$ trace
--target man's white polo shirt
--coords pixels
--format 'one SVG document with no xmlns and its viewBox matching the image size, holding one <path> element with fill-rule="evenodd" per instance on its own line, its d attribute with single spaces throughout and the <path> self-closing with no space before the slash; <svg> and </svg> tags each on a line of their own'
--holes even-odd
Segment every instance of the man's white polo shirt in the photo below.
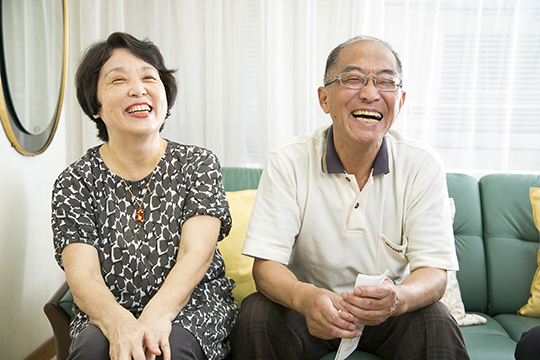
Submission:
<svg viewBox="0 0 540 360">
<path fill-rule="evenodd" d="M 352 290 L 357 273 L 367 274 L 382 273 L 388 269 L 390 278 L 399 283 L 413 270 L 423 266 L 457 271 L 458 265 L 455 250 L 445 172 L 440 158 L 432 148 L 393 129 L 386 135 L 367 183 L 360 192 L 354 175 L 346 174 L 335 151 L 331 134 L 332 128 L 325 127 L 312 134 L 299 136 L 271 152 L 260 182 L 242 253 L 251 256 L 283 263 L 302 281 L 340 293 L 344 290 Z"/>
</svg>

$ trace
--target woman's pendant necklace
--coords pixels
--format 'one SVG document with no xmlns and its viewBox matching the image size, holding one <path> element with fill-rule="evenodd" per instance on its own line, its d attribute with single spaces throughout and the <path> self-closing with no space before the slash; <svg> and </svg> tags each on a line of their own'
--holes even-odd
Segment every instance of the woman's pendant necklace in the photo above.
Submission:
<svg viewBox="0 0 540 360">
<path fill-rule="evenodd" d="M 155 168 L 156 168 L 160 158 L 161 150 L 161 140 L 160 142 L 160 148 L 156 160 L 155 165 L 145 190 L 142 197 L 141 202 L 139 202 L 132 192 L 130 187 L 125 180 L 120 171 L 114 159 L 110 150 L 108 142 L 106 143 L 109 154 L 115 166 L 118 173 L 122 179 L 124 184 L 133 198 L 133 199 L 137 204 L 139 208 L 135 210 L 135 218 L 136 222 L 144 222 L 144 210 L 142 207 L 144 200 L 145 196 L 147 192 L 153 176 Z"/>
</svg>

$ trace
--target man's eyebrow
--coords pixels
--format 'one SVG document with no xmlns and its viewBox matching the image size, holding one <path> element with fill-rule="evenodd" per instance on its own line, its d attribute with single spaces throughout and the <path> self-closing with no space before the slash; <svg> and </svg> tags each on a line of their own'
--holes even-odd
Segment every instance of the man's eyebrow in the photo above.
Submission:
<svg viewBox="0 0 540 360">
<path fill-rule="evenodd" d="M 341 72 L 350 72 L 355 71 L 360 72 L 364 74 L 366 73 L 365 69 L 355 66 L 348 66 Z M 375 75 L 389 74 L 390 75 L 397 75 L 396 71 L 392 69 L 383 69 L 375 73 Z"/>
</svg>

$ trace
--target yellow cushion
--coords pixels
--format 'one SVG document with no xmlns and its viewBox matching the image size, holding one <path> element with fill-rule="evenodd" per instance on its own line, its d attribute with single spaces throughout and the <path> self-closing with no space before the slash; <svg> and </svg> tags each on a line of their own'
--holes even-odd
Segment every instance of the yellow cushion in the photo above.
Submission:
<svg viewBox="0 0 540 360">
<path fill-rule="evenodd" d="M 540 274 L 539 276 L 540 268 L 540 249 L 537 256 L 538 269 L 537 268 L 531 287 L 531 296 L 528 301 L 528 303 L 521 308 L 518 312 L 521 315 L 533 317 L 540 317 Z M 532 206 L 535 225 L 540 233 L 540 188 L 530 188 L 530 195 Z"/>
<path fill-rule="evenodd" d="M 239 306 L 245 297 L 255 291 L 255 285 L 252 276 L 252 272 L 253 258 L 241 254 L 243 244 L 255 198 L 256 194 L 256 190 L 242 190 L 244 191 L 226 192 L 232 219 L 232 227 L 228 236 L 217 244 L 225 262 L 226 272 L 226 276 L 231 278 L 236 282 L 236 286 L 232 292 Z"/>
</svg>

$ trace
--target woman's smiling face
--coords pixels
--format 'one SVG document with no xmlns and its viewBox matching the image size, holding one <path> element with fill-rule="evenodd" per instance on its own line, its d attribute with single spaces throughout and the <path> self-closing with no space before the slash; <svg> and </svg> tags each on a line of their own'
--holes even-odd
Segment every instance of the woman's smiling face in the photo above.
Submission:
<svg viewBox="0 0 540 360">
<path fill-rule="evenodd" d="M 167 102 L 165 88 L 160 78 L 158 70 L 153 66 L 132 54 L 129 50 L 121 48 L 114 50 L 111 56 L 102 67 L 99 74 L 97 93 L 97 98 L 101 106 L 98 112 L 94 117 L 101 117 L 107 128 L 109 139 L 129 134 L 143 136 L 158 133 L 165 119 L 167 112 Z"/>
<path fill-rule="evenodd" d="M 334 127 L 334 138 L 337 146 L 343 145 L 348 146 L 379 144 L 383 136 L 388 132 L 398 115 L 405 99 L 405 93 L 399 88 L 395 91 L 379 91 L 373 83 L 373 79 L 369 79 L 365 87 L 359 90 L 344 88 L 338 80 L 325 87 L 319 87 L 319 99 L 322 109 L 331 115 Z M 364 40 L 353 43 L 347 46 L 340 51 L 337 62 L 331 77 L 336 76 L 344 72 L 355 71 L 371 76 L 392 74 L 396 76 L 398 72 L 396 58 L 391 51 L 383 45 L 374 41 Z"/>
</svg>

